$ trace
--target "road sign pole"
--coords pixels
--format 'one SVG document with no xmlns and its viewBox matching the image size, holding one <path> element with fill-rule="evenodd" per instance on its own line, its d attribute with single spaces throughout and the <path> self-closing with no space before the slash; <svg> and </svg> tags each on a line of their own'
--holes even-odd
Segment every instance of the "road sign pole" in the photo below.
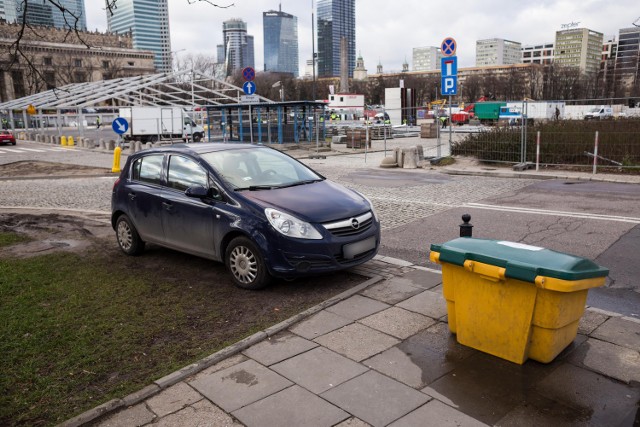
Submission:
<svg viewBox="0 0 640 427">
<path fill-rule="evenodd" d="M 452 103 L 451 105 L 452 100 L 452 96 L 450 94 L 449 97 L 449 156 L 451 156 L 452 152 Z"/>
</svg>

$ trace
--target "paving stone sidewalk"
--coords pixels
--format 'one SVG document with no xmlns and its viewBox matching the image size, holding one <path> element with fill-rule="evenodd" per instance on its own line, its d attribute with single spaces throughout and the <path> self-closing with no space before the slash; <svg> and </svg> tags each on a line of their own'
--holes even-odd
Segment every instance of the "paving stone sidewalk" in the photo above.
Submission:
<svg viewBox="0 0 640 427">
<path fill-rule="evenodd" d="M 354 270 L 371 278 L 358 287 L 298 316 L 155 382 L 137 393 L 108 403 L 68 421 L 63 425 L 130 426 L 350 426 L 459 426 L 492 425 L 511 426 L 568 425 L 637 426 L 640 419 L 640 321 L 610 313 L 588 308 L 582 318 L 576 340 L 549 365 L 530 360 L 520 366 L 458 344 L 448 329 L 446 303 L 442 296 L 441 273 L 379 255 L 375 260 Z"/>
</svg>

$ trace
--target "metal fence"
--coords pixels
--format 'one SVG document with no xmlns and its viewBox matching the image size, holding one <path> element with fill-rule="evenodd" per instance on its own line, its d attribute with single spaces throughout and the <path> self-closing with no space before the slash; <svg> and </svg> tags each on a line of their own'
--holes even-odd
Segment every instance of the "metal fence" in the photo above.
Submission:
<svg viewBox="0 0 640 427">
<path fill-rule="evenodd" d="M 531 126 L 524 129 L 520 126 L 493 127 L 469 134 L 452 144 L 452 154 L 473 157 L 481 161 L 493 163 L 524 164 L 533 164 L 537 167 L 592 168 L 594 172 L 599 168 L 640 173 L 640 119 L 622 119 L 588 123 L 569 121 L 561 121 Z"/>
</svg>

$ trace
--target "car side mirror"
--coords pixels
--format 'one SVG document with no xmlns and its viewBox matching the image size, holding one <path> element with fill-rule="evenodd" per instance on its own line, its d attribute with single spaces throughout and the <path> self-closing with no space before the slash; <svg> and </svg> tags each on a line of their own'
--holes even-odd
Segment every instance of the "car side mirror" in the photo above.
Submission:
<svg viewBox="0 0 640 427">
<path fill-rule="evenodd" d="M 209 193 L 208 189 L 202 186 L 197 185 L 187 188 L 185 191 L 185 195 L 189 197 L 196 198 L 201 198 L 208 197 Z"/>
</svg>

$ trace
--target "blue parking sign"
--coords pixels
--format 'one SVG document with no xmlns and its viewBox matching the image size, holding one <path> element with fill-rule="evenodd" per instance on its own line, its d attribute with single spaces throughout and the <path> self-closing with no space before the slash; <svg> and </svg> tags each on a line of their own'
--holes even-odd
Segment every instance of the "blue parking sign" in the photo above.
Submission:
<svg viewBox="0 0 640 427">
<path fill-rule="evenodd" d="M 457 76 L 445 76 L 443 75 L 441 79 L 441 95 L 457 95 Z"/>
</svg>

